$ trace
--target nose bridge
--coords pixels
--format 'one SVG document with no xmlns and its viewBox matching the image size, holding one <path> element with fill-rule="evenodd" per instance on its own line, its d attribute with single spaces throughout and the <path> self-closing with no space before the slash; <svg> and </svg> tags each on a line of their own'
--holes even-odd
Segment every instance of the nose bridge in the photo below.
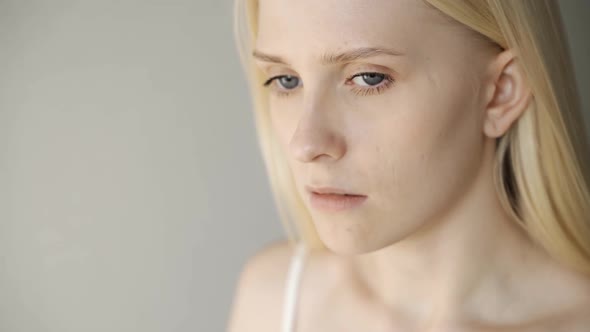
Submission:
<svg viewBox="0 0 590 332">
<path fill-rule="evenodd" d="M 334 97 L 327 89 L 316 89 L 304 94 L 302 107 L 296 128 L 290 142 L 290 149 L 296 159 L 302 162 L 310 162 L 321 156 L 325 156 L 335 159 L 340 159 L 345 152 L 345 145 L 344 138 L 339 131 L 337 118 L 338 116 L 337 104 Z"/>
</svg>

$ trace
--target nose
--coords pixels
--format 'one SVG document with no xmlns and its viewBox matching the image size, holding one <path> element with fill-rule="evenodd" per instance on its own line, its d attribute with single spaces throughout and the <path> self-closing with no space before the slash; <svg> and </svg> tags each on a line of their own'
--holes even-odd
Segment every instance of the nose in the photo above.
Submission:
<svg viewBox="0 0 590 332">
<path fill-rule="evenodd" d="M 335 129 L 337 121 L 330 121 L 329 117 L 324 110 L 314 109 L 306 109 L 302 114 L 289 144 L 290 151 L 295 158 L 302 162 L 309 162 L 323 158 L 334 160 L 340 159 L 346 152 L 346 144 L 343 136 Z"/>
</svg>

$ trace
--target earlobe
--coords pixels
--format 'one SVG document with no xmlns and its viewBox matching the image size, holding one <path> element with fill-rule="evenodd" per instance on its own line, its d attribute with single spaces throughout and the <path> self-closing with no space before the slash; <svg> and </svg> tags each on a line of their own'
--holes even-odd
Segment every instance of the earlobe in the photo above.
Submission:
<svg viewBox="0 0 590 332">
<path fill-rule="evenodd" d="M 517 120 L 522 114 L 527 107 L 531 96 L 530 90 L 526 83 L 524 75 L 518 64 L 518 62 L 510 50 L 507 50 L 498 55 L 494 63 L 496 67 L 495 71 L 494 80 L 492 80 L 492 87 L 493 95 L 486 108 L 483 128 L 485 135 L 491 138 L 497 138 L 503 136 Z"/>
</svg>

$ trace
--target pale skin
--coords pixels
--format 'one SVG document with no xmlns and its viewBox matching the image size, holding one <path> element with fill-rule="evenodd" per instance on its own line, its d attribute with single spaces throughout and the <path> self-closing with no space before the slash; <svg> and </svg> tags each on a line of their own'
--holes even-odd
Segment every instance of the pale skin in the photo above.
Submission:
<svg viewBox="0 0 590 332">
<path fill-rule="evenodd" d="M 298 190 L 311 213 L 316 228 L 328 251 L 311 253 L 304 272 L 297 318 L 298 332 L 355 331 L 387 332 L 504 331 L 589 331 L 590 322 L 590 279 L 554 260 L 532 242 L 501 207 L 491 176 L 496 138 L 505 134 L 524 112 L 532 96 L 513 53 L 485 43 L 463 27 L 449 23 L 442 15 L 417 0 L 261 0 L 255 60 L 268 79 L 276 78 L 267 86 L 273 129 L 287 156 Z M 240 278 L 228 328 L 230 332 L 255 331 L 279 331 L 286 274 L 292 251 L 285 242 L 266 247 L 248 262 Z M 341 212 L 326 212 L 311 208 L 305 185 L 338 187 L 369 196 L 361 207 Z M 321 60 L 325 54 L 338 54 L 361 48 L 377 48 L 388 52 L 365 52 L 363 57 L 328 64 Z"/>
</svg>

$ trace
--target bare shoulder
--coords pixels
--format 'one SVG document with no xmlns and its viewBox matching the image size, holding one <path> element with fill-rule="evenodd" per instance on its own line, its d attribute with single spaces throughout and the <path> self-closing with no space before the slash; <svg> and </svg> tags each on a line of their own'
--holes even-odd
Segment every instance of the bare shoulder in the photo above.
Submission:
<svg viewBox="0 0 590 332">
<path fill-rule="evenodd" d="M 554 285 L 551 289 L 555 289 L 552 295 L 553 302 L 559 304 L 563 309 L 554 319 L 554 327 L 553 331 L 582 332 L 589 331 L 590 321 L 590 276 L 574 272 L 570 270 L 563 270 L 561 275 L 558 275 L 553 279 L 562 285 Z M 552 321 L 550 316 L 549 321 Z"/>
<path fill-rule="evenodd" d="M 228 332 L 255 331 L 275 331 L 279 330 L 286 279 L 290 263 L 294 250 L 294 245 L 285 240 L 279 240 L 264 247 L 248 259 L 243 266 L 235 291 L 228 327 Z"/>
<path fill-rule="evenodd" d="M 270 331 L 275 332 L 279 330 L 282 319 L 282 312 L 286 288 L 287 276 L 294 253 L 295 245 L 285 240 L 280 240 L 272 243 L 264 247 L 249 258 L 243 266 L 236 288 L 228 324 L 228 332 L 256 331 L 261 332 Z M 341 257 L 326 250 L 319 250 L 313 249 L 307 251 L 304 267 L 300 292 L 300 302 L 299 307 L 306 309 L 299 313 L 304 320 L 309 316 L 329 298 L 329 293 L 342 283 L 346 266 Z"/>
<path fill-rule="evenodd" d="M 588 330 L 590 326 L 590 310 L 588 305 L 580 310 L 574 318 L 571 323 L 571 329 L 568 331 L 577 332 L 583 332 L 588 331 Z M 589 306 L 590 304 L 590 300 L 588 304 Z"/>
<path fill-rule="evenodd" d="M 576 289 L 578 290 L 581 298 L 572 311 L 571 316 L 566 319 L 567 331 L 577 332 L 588 331 L 590 326 L 590 281 L 586 278 L 586 282 Z"/>
<path fill-rule="evenodd" d="M 568 332 L 586 332 L 589 330 L 590 322 L 590 295 L 588 301 L 577 306 L 557 316 L 552 321 L 551 317 L 546 324 L 542 324 L 542 328 L 539 328 L 539 331 L 549 331 Z"/>
</svg>

